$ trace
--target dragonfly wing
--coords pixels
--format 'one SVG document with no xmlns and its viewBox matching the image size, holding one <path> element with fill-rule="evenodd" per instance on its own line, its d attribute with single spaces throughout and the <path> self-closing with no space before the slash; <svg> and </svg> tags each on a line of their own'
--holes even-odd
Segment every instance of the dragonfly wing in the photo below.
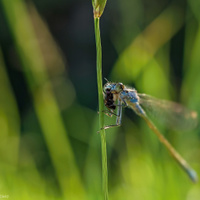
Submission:
<svg viewBox="0 0 200 200">
<path fill-rule="evenodd" d="M 138 94 L 139 98 L 139 103 L 150 117 L 156 118 L 159 121 L 169 127 L 176 130 L 190 130 L 194 129 L 197 125 L 198 121 L 197 113 L 194 111 L 192 111 L 177 103 L 165 100 L 161 100 L 145 94 Z"/>
</svg>

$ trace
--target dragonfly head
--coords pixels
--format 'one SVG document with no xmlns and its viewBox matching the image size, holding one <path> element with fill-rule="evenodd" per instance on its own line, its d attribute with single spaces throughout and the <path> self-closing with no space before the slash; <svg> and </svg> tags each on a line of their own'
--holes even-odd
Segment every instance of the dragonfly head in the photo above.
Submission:
<svg viewBox="0 0 200 200">
<path fill-rule="evenodd" d="M 108 92 L 108 91 L 114 94 L 120 93 L 120 92 L 124 90 L 125 86 L 121 83 L 111 83 L 109 82 L 105 84 L 104 87 L 104 92 Z"/>
</svg>

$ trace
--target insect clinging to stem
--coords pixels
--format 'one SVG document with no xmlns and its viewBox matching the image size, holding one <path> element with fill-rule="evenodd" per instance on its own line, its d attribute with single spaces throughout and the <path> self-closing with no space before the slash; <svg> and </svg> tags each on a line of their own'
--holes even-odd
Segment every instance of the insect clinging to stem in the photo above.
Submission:
<svg viewBox="0 0 200 200">
<path fill-rule="evenodd" d="M 197 124 L 197 113 L 186 108 L 177 103 L 172 102 L 163 100 L 160 100 L 148 95 L 144 94 L 137 93 L 137 91 L 133 88 L 127 87 L 122 83 L 109 82 L 106 78 L 107 83 L 104 86 L 104 103 L 108 110 L 109 111 L 105 113 L 109 116 L 116 115 L 116 124 L 106 126 L 101 129 L 107 129 L 112 127 L 116 127 L 121 125 L 122 117 L 122 108 L 127 107 L 131 108 L 136 114 L 143 118 L 146 123 L 149 127 L 156 135 L 160 141 L 168 150 L 172 156 L 184 170 L 188 175 L 193 182 L 197 182 L 198 178 L 197 174 L 183 158 L 160 132 L 151 120 L 145 111 L 154 112 L 154 115 L 157 115 L 157 117 L 162 118 L 165 123 L 170 126 L 175 126 L 179 129 L 190 129 L 194 128 Z M 117 110 L 117 113 L 115 114 L 114 110 Z"/>
</svg>

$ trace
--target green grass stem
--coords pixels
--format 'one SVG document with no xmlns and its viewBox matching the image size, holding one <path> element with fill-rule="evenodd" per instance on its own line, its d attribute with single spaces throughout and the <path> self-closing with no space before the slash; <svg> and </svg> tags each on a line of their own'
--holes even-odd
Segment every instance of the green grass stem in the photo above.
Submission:
<svg viewBox="0 0 200 200">
<path fill-rule="evenodd" d="M 99 124 L 100 128 L 104 127 L 104 117 L 103 112 L 104 106 L 103 99 L 102 76 L 102 50 L 101 45 L 100 30 L 99 26 L 100 18 L 94 18 L 95 31 L 96 47 L 97 56 L 96 54 L 97 63 L 96 61 L 97 71 L 97 79 L 98 91 L 99 109 Z M 100 129 L 101 141 L 102 159 L 102 175 L 103 187 L 103 191 L 104 199 L 107 200 L 108 198 L 108 179 L 107 160 L 106 139 L 105 131 L 103 128 L 101 131 Z"/>
</svg>

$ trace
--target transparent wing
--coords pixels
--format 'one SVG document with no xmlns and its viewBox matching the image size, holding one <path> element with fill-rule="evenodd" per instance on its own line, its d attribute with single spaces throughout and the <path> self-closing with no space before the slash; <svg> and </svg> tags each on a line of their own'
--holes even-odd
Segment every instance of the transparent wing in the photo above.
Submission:
<svg viewBox="0 0 200 200">
<path fill-rule="evenodd" d="M 197 113 L 188 109 L 177 103 L 164 100 L 161 100 L 145 94 L 138 94 L 139 98 L 139 102 L 140 104 L 149 116 L 154 118 L 161 122 L 173 129 L 178 130 L 190 130 L 194 129 L 197 125 L 198 121 Z"/>
</svg>

